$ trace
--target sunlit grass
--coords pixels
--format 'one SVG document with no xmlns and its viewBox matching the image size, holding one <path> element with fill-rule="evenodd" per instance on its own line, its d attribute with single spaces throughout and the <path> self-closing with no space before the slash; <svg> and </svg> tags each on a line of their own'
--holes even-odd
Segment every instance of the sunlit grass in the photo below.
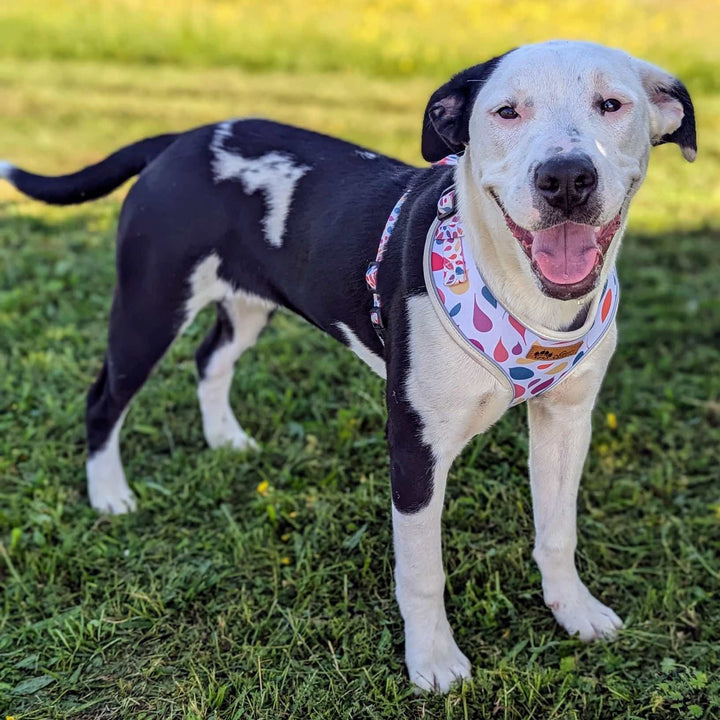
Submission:
<svg viewBox="0 0 720 720">
<path fill-rule="evenodd" d="M 719 80 L 714 67 L 720 57 L 720 5 L 706 0 L 612 0 L 594 3 L 577 0 L 448 0 L 344 0 L 275 0 L 269 3 L 252 0 L 75 0 L 0 3 L 0 55 L 15 57 L 93 59 L 235 66 L 252 69 L 276 69 L 298 71 L 350 70 L 394 76 L 422 73 L 437 77 L 520 44 L 558 37 L 591 40 L 619 47 L 653 61 L 668 64 L 702 90 L 717 89 Z"/>
<path fill-rule="evenodd" d="M 258 73 L 226 68 L 182 68 L 90 62 L 0 59 L 0 85 L 4 91 L 0 112 L 0 154 L 29 169 L 49 173 L 67 172 L 96 160 L 121 145 L 149 135 L 183 129 L 236 116 L 264 116 L 336 135 L 418 164 L 423 162 L 419 151 L 422 112 L 438 81 L 424 77 L 389 79 L 344 72 L 289 74 L 277 71 Z M 647 180 L 631 211 L 631 228 L 656 231 L 669 227 L 690 229 L 720 222 L 720 184 L 716 181 L 720 155 L 720 96 L 700 94 L 695 96 L 699 128 L 699 156 L 694 165 L 684 161 L 675 145 L 654 149 Z M 4 183 L 0 185 L 0 198 L 20 197 Z"/>
</svg>

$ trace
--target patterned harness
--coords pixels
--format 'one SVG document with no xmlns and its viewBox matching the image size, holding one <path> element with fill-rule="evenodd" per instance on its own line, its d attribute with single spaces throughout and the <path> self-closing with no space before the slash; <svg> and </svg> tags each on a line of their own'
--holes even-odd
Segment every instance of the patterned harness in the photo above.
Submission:
<svg viewBox="0 0 720 720">
<path fill-rule="evenodd" d="M 466 257 L 472 259 L 472 252 L 466 252 L 462 221 L 456 208 L 455 189 L 452 185 L 442 193 L 437 205 L 437 216 L 428 232 L 424 255 L 426 287 L 434 307 L 449 334 L 469 355 L 482 364 L 513 392 L 512 405 L 516 405 L 545 392 L 568 376 L 599 342 L 613 322 L 619 301 L 619 285 L 616 270 L 612 269 L 602 292 L 593 301 L 584 325 L 576 331 L 566 332 L 537 331 L 517 319 L 495 298 L 474 262 L 466 262 Z M 394 206 L 382 235 L 376 259 L 367 269 L 366 282 L 373 295 L 371 321 L 382 342 L 383 332 L 380 297 L 377 288 L 377 271 L 403 204 L 408 196 L 407 191 Z M 437 164 L 456 165 L 459 157 L 452 154 Z"/>
</svg>

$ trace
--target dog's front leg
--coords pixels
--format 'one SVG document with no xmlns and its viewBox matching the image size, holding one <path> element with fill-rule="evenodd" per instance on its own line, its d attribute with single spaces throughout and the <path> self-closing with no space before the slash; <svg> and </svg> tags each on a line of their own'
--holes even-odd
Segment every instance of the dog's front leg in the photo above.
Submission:
<svg viewBox="0 0 720 720">
<path fill-rule="evenodd" d="M 551 393 L 529 402 L 528 411 L 530 434 L 530 474 L 536 535 L 533 556 L 541 570 L 544 599 L 559 623 L 570 633 L 585 641 L 613 637 L 623 623 L 614 612 L 594 598 L 580 579 L 575 565 L 576 533 L 576 506 L 579 483 L 591 436 L 591 412 L 614 342 L 614 336 L 606 346 L 607 358 L 603 361 L 601 347 L 594 356 L 595 365 L 590 370 L 570 376 Z"/>
<path fill-rule="evenodd" d="M 411 681 L 421 689 L 447 692 L 454 681 L 470 677 L 470 663 L 456 645 L 445 611 L 444 600 L 445 575 L 443 569 L 441 539 L 441 518 L 447 473 L 453 458 L 436 458 L 432 449 L 421 440 L 422 429 L 417 417 L 405 402 L 390 401 L 388 425 L 393 505 L 392 511 L 395 558 L 396 595 L 405 627 L 405 658 Z"/>
</svg>

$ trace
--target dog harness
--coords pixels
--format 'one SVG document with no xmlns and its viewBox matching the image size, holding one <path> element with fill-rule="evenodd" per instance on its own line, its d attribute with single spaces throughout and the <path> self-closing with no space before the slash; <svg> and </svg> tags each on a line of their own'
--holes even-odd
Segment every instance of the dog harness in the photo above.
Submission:
<svg viewBox="0 0 720 720">
<path fill-rule="evenodd" d="M 593 301 L 582 328 L 572 332 L 539 331 L 522 322 L 499 302 L 488 287 L 465 245 L 465 237 L 461 219 L 457 210 L 455 189 L 452 185 L 442 193 L 437 205 L 437 215 L 427 234 L 424 256 L 424 271 L 426 286 L 434 308 L 448 333 L 471 357 L 482 364 L 513 392 L 511 406 L 542 394 L 559 383 L 587 357 L 613 323 L 619 300 L 619 284 L 614 266 L 602 291 Z M 377 290 L 377 271 L 403 204 L 408 195 L 406 191 L 392 210 L 382 235 L 375 262 L 371 263 L 366 274 L 366 282 L 373 295 L 371 321 L 382 341 L 383 331 L 380 297 Z M 452 155 L 437 163 L 444 165 L 457 165 L 458 156 Z"/>
</svg>

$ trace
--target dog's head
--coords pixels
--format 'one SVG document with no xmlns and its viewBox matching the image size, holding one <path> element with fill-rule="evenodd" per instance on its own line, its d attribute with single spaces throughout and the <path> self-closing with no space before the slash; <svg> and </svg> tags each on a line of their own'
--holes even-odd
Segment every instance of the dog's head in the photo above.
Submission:
<svg viewBox="0 0 720 720">
<path fill-rule="evenodd" d="M 588 43 L 557 41 L 523 47 L 459 73 L 432 95 L 426 109 L 422 139 L 422 155 L 431 162 L 464 150 L 470 155 L 474 199 L 492 198 L 497 222 L 516 252 L 527 256 L 527 266 L 544 294 L 559 299 L 582 298 L 598 284 L 606 257 L 614 257 L 618 232 L 624 221 L 630 201 L 645 176 L 651 146 L 669 142 L 678 143 L 686 160 L 693 161 L 696 155 L 695 113 L 688 92 L 680 81 L 660 69 L 617 50 Z"/>
</svg>

